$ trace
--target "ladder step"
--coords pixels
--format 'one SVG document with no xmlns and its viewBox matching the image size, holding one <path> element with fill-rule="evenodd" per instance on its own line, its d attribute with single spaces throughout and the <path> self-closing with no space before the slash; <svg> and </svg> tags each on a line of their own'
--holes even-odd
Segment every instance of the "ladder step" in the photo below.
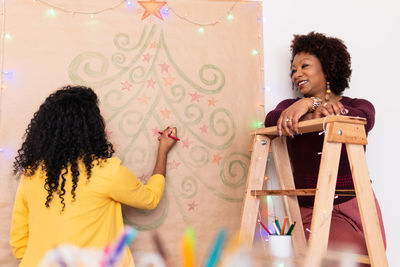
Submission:
<svg viewBox="0 0 400 267">
<path fill-rule="evenodd" d="M 253 196 L 257 196 L 276 195 L 303 196 L 314 196 L 316 193 L 316 189 L 295 189 L 291 190 L 251 190 L 250 193 Z M 347 190 L 341 189 L 343 190 L 337 189 L 339 190 L 335 190 L 335 195 L 340 196 L 355 196 L 355 190 Z"/>
</svg>

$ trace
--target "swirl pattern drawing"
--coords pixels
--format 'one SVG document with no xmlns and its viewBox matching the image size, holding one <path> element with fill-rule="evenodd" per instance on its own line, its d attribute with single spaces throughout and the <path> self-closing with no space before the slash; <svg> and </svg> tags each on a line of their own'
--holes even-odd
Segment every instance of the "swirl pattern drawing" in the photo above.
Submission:
<svg viewBox="0 0 400 267">
<path fill-rule="evenodd" d="M 203 190 L 224 202 L 239 203 L 243 200 L 234 190 L 244 187 L 250 159 L 249 155 L 233 149 L 237 136 L 238 126 L 229 107 L 223 106 L 220 98 L 226 83 L 225 73 L 217 66 L 209 63 L 202 65 L 197 72 L 183 70 L 176 62 L 167 45 L 162 28 L 154 24 L 145 26 L 140 35 L 132 37 L 124 33 L 114 35 L 112 51 L 110 56 L 94 51 L 82 52 L 72 59 L 68 71 L 71 82 L 94 88 L 100 96 L 101 108 L 107 124 L 108 135 L 113 142 L 119 157 L 137 176 L 144 184 L 150 176 L 154 163 L 158 132 L 170 125 L 177 126 L 181 140 L 170 154 L 167 169 L 167 191 L 158 207 L 151 211 L 144 211 L 124 206 L 125 222 L 142 230 L 149 230 L 160 227 L 166 219 L 173 203 L 178 209 L 184 221 L 190 223 L 190 216 L 196 212 L 199 192 Z"/>
</svg>

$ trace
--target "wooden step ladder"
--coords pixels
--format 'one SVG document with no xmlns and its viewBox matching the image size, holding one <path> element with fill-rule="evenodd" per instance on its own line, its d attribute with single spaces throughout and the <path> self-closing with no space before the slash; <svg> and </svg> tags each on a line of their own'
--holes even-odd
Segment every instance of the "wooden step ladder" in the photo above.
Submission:
<svg viewBox="0 0 400 267">
<path fill-rule="evenodd" d="M 299 133 L 319 132 L 324 130 L 325 134 L 317 185 L 317 189 L 295 189 L 291 165 L 286 144 L 286 136 L 277 138 L 277 126 L 259 129 L 252 131 L 252 151 L 247 180 L 247 187 L 242 214 L 240 230 L 240 235 L 249 247 L 252 247 L 259 208 L 259 196 L 266 195 L 282 195 L 285 209 L 290 224 L 296 221 L 296 228 L 292 235 L 294 251 L 297 256 L 302 255 L 301 266 L 308 267 L 319 267 L 327 249 L 334 197 L 336 195 L 350 195 L 355 193 L 358 203 L 369 256 L 358 255 L 359 262 L 369 263 L 374 267 L 383 267 L 388 266 L 382 235 L 366 161 L 363 145 L 367 144 L 365 129 L 366 120 L 358 117 L 331 116 L 323 118 L 299 122 Z M 345 144 L 351 168 L 355 190 L 335 190 L 342 144 Z M 312 219 L 310 237 L 307 244 L 303 228 L 299 205 L 297 199 L 297 195 L 315 195 L 314 209 Z M 267 163 L 268 154 L 271 149 L 281 190 L 262 190 Z"/>
</svg>

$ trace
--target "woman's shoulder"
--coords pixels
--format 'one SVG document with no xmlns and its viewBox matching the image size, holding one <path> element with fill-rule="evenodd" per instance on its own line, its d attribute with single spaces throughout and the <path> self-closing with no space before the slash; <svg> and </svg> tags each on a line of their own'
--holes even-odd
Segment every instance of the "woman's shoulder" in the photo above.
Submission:
<svg viewBox="0 0 400 267">
<path fill-rule="evenodd" d="M 355 105 L 364 105 L 373 107 L 373 105 L 369 100 L 360 98 L 353 98 L 346 96 L 342 96 L 342 99 L 340 101 L 342 104 L 350 106 Z"/>
<path fill-rule="evenodd" d="M 116 168 L 120 166 L 122 162 L 120 158 L 118 157 L 112 157 L 110 158 L 98 159 L 93 162 L 94 166 L 100 168 Z"/>
</svg>

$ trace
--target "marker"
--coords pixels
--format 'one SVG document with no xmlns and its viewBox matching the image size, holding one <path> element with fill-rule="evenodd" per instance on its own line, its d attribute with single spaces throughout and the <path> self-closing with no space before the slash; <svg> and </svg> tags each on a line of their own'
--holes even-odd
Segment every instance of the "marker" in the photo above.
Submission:
<svg viewBox="0 0 400 267">
<path fill-rule="evenodd" d="M 276 216 L 275 218 L 275 223 L 279 231 L 277 232 L 280 233 L 281 231 L 281 230 L 278 219 L 277 218 Z"/>
<path fill-rule="evenodd" d="M 170 135 L 167 136 L 177 141 L 180 141 L 180 139 Z M 159 134 L 163 134 L 163 132 L 158 132 Z"/>
</svg>

